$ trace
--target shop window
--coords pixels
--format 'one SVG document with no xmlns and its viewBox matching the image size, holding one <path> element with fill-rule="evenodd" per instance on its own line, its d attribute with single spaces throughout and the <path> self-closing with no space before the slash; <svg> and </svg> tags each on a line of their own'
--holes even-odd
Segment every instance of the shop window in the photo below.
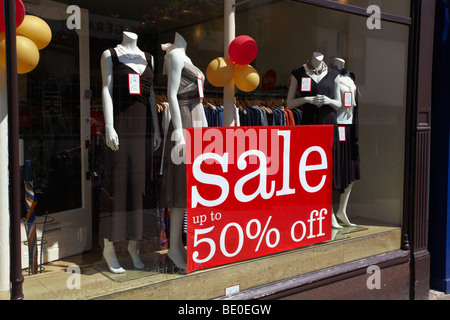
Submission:
<svg viewBox="0 0 450 320">
<path fill-rule="evenodd" d="M 361 166 L 361 180 L 355 182 L 348 209 L 349 213 L 386 221 L 401 226 L 402 217 L 404 142 L 406 103 L 406 85 L 408 42 L 408 27 L 383 21 L 381 30 L 371 30 L 366 27 L 367 18 L 287 1 L 278 1 L 261 7 L 252 7 L 237 14 L 236 22 L 238 34 L 248 34 L 254 37 L 259 45 L 259 53 L 254 65 L 263 74 L 272 69 L 276 70 L 276 83 L 273 89 L 265 92 L 287 97 L 287 87 L 291 72 L 294 68 L 303 64 L 310 58 L 313 52 L 323 52 L 327 64 L 332 64 L 332 57 L 339 57 L 345 60 L 345 68 L 354 73 L 359 93 L 359 138 Z"/>
<path fill-rule="evenodd" d="M 53 40 L 44 50 L 40 51 L 39 63 L 32 72 L 19 77 L 20 119 L 20 137 L 23 141 L 24 151 L 24 159 L 28 161 L 29 168 L 23 167 L 23 179 L 27 174 L 27 169 L 30 178 L 34 183 L 34 192 L 40 204 L 36 209 L 37 215 L 42 215 L 69 210 L 81 207 L 82 198 L 81 193 L 81 163 L 79 110 L 80 100 L 80 92 L 78 62 L 79 57 L 78 38 L 77 34 L 72 30 L 67 29 L 65 21 L 52 20 L 48 19 L 47 23 L 53 31 Z"/>
<path fill-rule="evenodd" d="M 52 140 L 46 146 L 55 154 L 69 150 L 77 154 L 76 166 L 69 166 L 78 181 L 70 185 L 89 194 L 80 195 L 77 204 L 52 210 L 50 205 L 43 201 L 38 204 L 40 212 L 57 212 L 84 206 L 82 199 L 90 199 L 91 221 L 87 230 L 95 247 L 109 250 L 108 266 L 102 256 L 96 263 L 98 270 L 119 281 L 125 281 L 122 269 L 142 267 L 138 258 L 125 265 L 114 259 L 114 255 L 129 258 L 128 252 L 136 253 L 135 240 L 139 240 L 140 255 L 148 254 L 144 277 L 157 273 L 167 260 L 165 256 L 169 241 L 175 242 L 169 215 L 175 216 L 175 212 L 161 203 L 162 181 L 168 165 L 162 153 L 164 144 L 172 139 L 164 129 L 170 112 L 165 58 L 170 46 L 181 36 L 187 45 L 186 52 L 192 62 L 202 73 L 206 73 L 209 63 L 224 54 L 224 1 L 201 1 L 133 1 L 126 3 L 115 1 L 75 1 L 90 22 L 83 25 L 84 35 L 52 25 L 54 40 L 36 71 L 21 77 L 22 107 L 42 102 L 47 108 L 37 116 L 41 122 L 51 118 Z M 403 201 L 407 65 L 409 26 L 383 20 L 380 29 L 368 29 L 366 17 L 315 6 L 297 1 L 244 1 L 236 6 L 236 35 L 249 35 L 258 44 L 258 55 L 251 64 L 259 73 L 261 81 L 255 90 L 248 93 L 236 87 L 235 95 L 237 108 L 244 103 L 258 105 L 270 113 L 270 108 L 288 107 L 289 90 L 294 70 L 304 65 L 316 53 L 320 54 L 330 70 L 338 66 L 336 57 L 354 77 L 355 88 L 352 98 L 358 111 L 351 122 L 358 137 L 352 149 L 360 171 L 353 179 L 345 214 L 338 215 L 337 222 L 344 226 L 343 232 L 335 228 L 330 242 L 337 242 L 347 251 L 345 259 L 337 254 L 330 258 L 319 244 L 307 259 L 311 263 L 285 277 L 313 271 L 319 268 L 367 257 L 354 241 L 359 234 L 383 234 L 394 229 L 396 235 L 388 241 L 394 246 L 387 246 L 378 238 L 379 251 L 369 251 L 373 254 L 399 249 L 403 210 Z M 154 112 L 135 110 L 123 120 L 124 131 L 119 136 L 119 150 L 134 146 L 124 158 L 116 159 L 112 146 L 114 138 L 106 134 L 105 126 L 108 116 L 105 107 L 105 66 L 102 61 L 106 54 L 112 62 L 117 51 L 110 51 L 124 40 L 124 31 L 136 35 L 139 48 L 152 56 L 144 55 L 147 62 L 153 61 L 153 70 L 126 71 L 133 75 L 121 90 L 139 94 L 144 86 L 131 86 L 132 81 L 152 80 L 155 99 Z M 205 78 L 202 111 L 207 115 L 206 120 L 209 127 L 223 126 L 223 89 L 213 85 Z M 383 12 L 409 17 L 408 1 L 378 1 Z M 52 153 L 48 153 L 35 169 L 37 187 L 46 185 Z M 29 147 L 41 141 L 45 126 L 37 126 L 32 133 L 29 124 L 21 133 Z M 91 114 L 91 134 L 88 140 L 78 130 L 87 112 Z M 113 227 L 108 221 L 114 214 L 115 201 L 122 196 L 123 214 Z M 63 1 L 41 1 L 40 5 L 29 6 L 46 18 L 46 11 L 36 9 L 41 6 L 65 8 Z M 88 80 L 82 77 L 80 62 L 85 57 L 89 61 Z M 236 111 L 241 125 L 263 125 L 248 120 L 244 112 Z M 75 137 L 69 146 L 64 131 L 54 132 L 55 128 L 71 129 Z M 155 116 L 161 138 L 158 149 L 154 149 Z M 343 198 L 336 191 L 333 198 L 333 209 L 336 213 Z M 43 157 L 40 152 L 27 147 L 24 155 L 34 158 Z M 338 1 L 364 8 L 368 1 Z M 43 90 L 50 78 L 55 79 L 55 89 Z M 63 189 L 62 184 L 54 184 L 54 188 L 74 196 L 76 192 Z M 141 128 L 141 142 L 128 131 Z M 88 158 L 77 152 L 77 147 L 89 149 Z M 184 226 L 179 241 L 186 245 L 186 234 Z M 283 257 L 275 255 L 270 258 L 281 265 Z M 305 123 L 296 117 L 291 125 L 300 126 Z M 89 90 L 80 90 L 78 86 L 89 82 Z M 84 110 L 82 102 L 88 99 L 89 110 Z M 78 47 L 86 35 L 89 43 Z M 114 105 L 118 99 L 115 92 L 111 97 Z M 117 174 L 123 175 L 124 180 L 115 181 Z M 138 224 L 128 224 L 132 219 L 140 219 Z M 139 180 L 139 191 L 131 190 Z M 133 162 L 140 153 L 142 162 Z M 140 119 L 139 125 L 129 123 Z M 82 172 L 82 163 L 88 164 Z M 275 125 L 288 125 L 286 121 Z M 124 161 L 118 168 L 117 161 Z M 137 170 L 141 164 L 144 170 Z"/>
</svg>

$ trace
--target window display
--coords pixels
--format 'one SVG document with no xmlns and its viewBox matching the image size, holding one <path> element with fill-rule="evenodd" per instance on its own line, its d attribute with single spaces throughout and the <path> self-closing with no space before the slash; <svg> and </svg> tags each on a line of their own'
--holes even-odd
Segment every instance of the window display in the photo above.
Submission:
<svg viewBox="0 0 450 320">
<path fill-rule="evenodd" d="M 38 4 L 28 2 L 25 9 L 48 21 L 54 37 L 36 70 L 20 77 L 21 119 L 21 137 L 25 142 L 25 158 L 33 161 L 38 216 L 48 212 L 56 219 L 50 226 L 49 244 L 44 250 L 54 251 L 58 259 L 101 249 L 101 258 L 96 263 L 106 263 L 108 269 L 100 271 L 109 277 L 126 277 L 126 273 L 162 270 L 170 264 L 180 273 L 261 257 L 285 250 L 304 250 L 299 245 L 313 246 L 318 243 L 346 245 L 347 240 L 378 233 L 380 225 L 394 227 L 398 238 L 403 221 L 403 203 L 407 65 L 409 26 L 385 20 L 381 30 L 366 28 L 367 17 L 295 1 L 244 1 L 235 5 L 236 33 L 251 43 L 251 58 L 243 62 L 253 77 L 247 87 L 231 77 L 237 66 L 224 56 L 224 1 L 185 1 L 153 1 L 143 4 L 137 0 L 125 5 L 76 1 L 85 24 L 74 30 L 66 28 L 66 5 L 60 1 L 43 0 Z M 235 127 L 224 128 L 225 95 L 221 79 L 209 79 L 207 70 L 217 69 L 226 61 L 226 79 L 235 85 L 233 113 Z M 224 200 L 219 206 L 204 205 L 219 198 L 228 174 L 228 195 L 237 195 L 235 201 Z M 300 162 L 307 149 L 328 144 L 318 139 L 329 132 L 332 138 L 329 152 L 316 149 Z M 226 152 L 259 150 L 250 164 L 245 157 L 227 158 Z M 213 164 L 208 168 L 204 162 L 194 163 L 199 142 Z M 293 188 L 298 181 L 303 191 L 289 196 L 288 200 L 276 199 L 276 195 Z M 230 135 L 245 142 L 231 150 L 225 143 Z M 388 14 L 408 15 L 395 5 L 386 4 Z M 218 257 L 205 261 L 213 241 Z M 250 240 L 264 242 L 261 251 L 249 247 Z M 327 261 L 326 252 L 309 257 L 312 262 L 320 260 Z M 81 211 L 89 217 L 79 225 L 73 225 Z M 223 221 L 214 225 L 209 217 L 220 212 Z M 363 251 L 355 250 L 351 256 L 353 260 L 366 257 Z M 364 1 L 337 1 L 362 7 Z M 282 141 L 289 137 L 291 153 Z M 192 186 L 200 181 L 203 185 L 195 192 Z M 307 272 L 299 267 L 291 276 Z M 198 174 L 193 181 L 192 171 L 196 164 Z M 201 132 L 201 140 L 194 140 L 197 132 Z M 252 202 L 239 201 L 253 196 Z M 285 239 L 293 242 L 283 248 Z M 155 283 L 166 280 L 155 276 Z M 326 169 L 324 174 L 310 172 Z M 236 259 L 227 260 L 235 251 Z M 264 141 L 270 148 L 260 148 Z"/>
</svg>

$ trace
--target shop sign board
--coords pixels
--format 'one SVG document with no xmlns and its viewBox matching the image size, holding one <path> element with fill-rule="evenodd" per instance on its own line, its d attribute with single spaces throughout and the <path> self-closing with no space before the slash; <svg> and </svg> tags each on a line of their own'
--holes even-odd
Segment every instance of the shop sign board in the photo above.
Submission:
<svg viewBox="0 0 450 320">
<path fill-rule="evenodd" d="M 333 126 L 329 125 L 302 126 L 258 127 L 187 128 L 186 135 L 187 202 L 187 272 L 254 258 L 322 242 L 331 239 L 332 157 Z"/>
</svg>

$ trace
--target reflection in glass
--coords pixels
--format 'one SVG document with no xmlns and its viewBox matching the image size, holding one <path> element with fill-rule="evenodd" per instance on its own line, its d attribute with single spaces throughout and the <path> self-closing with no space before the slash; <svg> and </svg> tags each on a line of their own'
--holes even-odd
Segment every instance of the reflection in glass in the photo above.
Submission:
<svg viewBox="0 0 450 320">
<path fill-rule="evenodd" d="M 50 45 L 40 52 L 40 61 L 35 70 L 19 77 L 20 119 L 20 137 L 24 142 L 24 160 L 30 160 L 37 202 L 36 213 L 39 215 L 64 211 L 81 207 L 81 157 L 79 120 L 80 116 L 80 94 L 78 62 L 78 35 L 73 31 L 67 29 L 64 21 L 58 21 L 46 20 L 54 35 Z"/>
</svg>

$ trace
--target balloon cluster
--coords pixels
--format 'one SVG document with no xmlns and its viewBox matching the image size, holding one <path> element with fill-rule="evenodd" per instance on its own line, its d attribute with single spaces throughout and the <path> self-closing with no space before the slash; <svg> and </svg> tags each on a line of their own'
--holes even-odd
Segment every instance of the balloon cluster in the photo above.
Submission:
<svg viewBox="0 0 450 320">
<path fill-rule="evenodd" d="M 260 80 L 259 74 L 250 64 L 256 57 L 258 49 L 255 41 L 249 36 L 244 35 L 236 38 L 230 43 L 228 52 L 229 54 L 229 58 L 223 57 L 217 58 L 210 62 L 207 68 L 206 73 L 209 82 L 216 87 L 222 87 L 234 80 L 235 85 L 241 90 L 246 92 L 250 92 L 254 90 L 259 86 Z"/>
<path fill-rule="evenodd" d="M 21 0 L 15 0 L 16 10 L 16 37 L 17 59 L 17 70 L 18 74 L 24 74 L 33 70 L 37 65 L 39 61 L 39 51 L 47 46 L 50 42 L 52 37 L 51 30 L 47 23 L 45 21 L 38 17 L 25 14 L 25 8 Z M 4 11 L 0 9 L 0 66 L 6 69 L 5 48 L 6 50 L 5 31 L 5 22 Z M 1 8 L 3 8 L 4 0 L 0 0 Z"/>
</svg>

